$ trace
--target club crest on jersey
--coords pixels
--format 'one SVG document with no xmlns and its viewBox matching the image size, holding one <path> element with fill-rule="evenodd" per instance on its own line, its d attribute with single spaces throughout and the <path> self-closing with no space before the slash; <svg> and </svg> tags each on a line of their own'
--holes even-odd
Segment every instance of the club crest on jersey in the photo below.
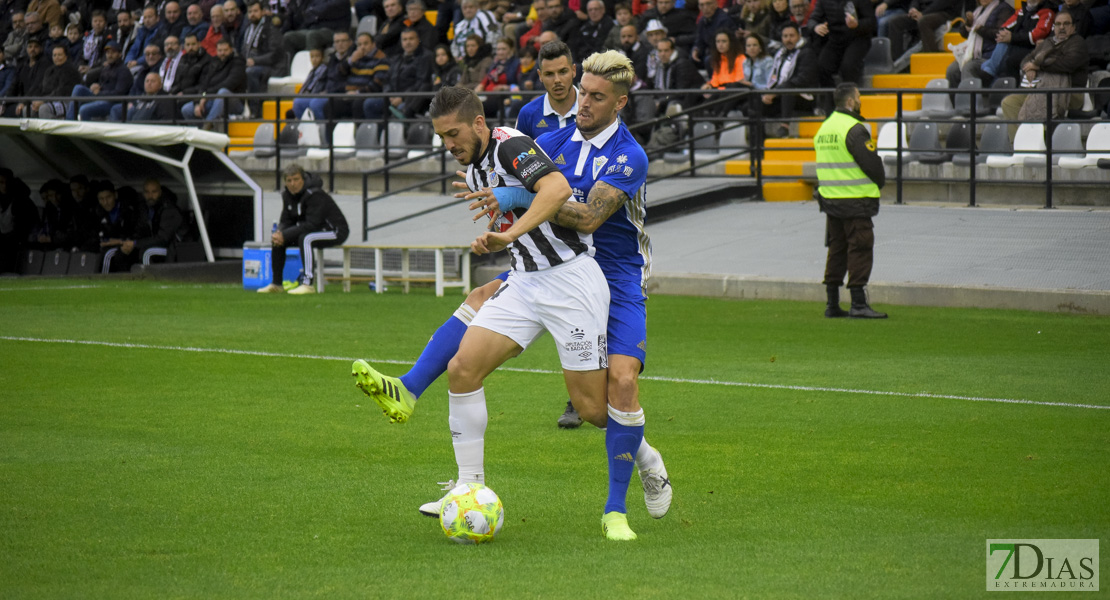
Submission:
<svg viewBox="0 0 1110 600">
<path fill-rule="evenodd" d="M 511 136 L 509 133 L 501 128 L 495 128 L 493 131 L 493 137 L 499 141 L 503 141 L 508 140 Z"/>
<path fill-rule="evenodd" d="M 534 148 L 530 148 L 527 152 L 521 152 L 518 156 L 514 158 L 512 163 L 514 168 L 518 168 L 521 161 L 525 159 L 529 156 L 533 156 L 537 153 Z"/>
<path fill-rule="evenodd" d="M 592 173 L 594 179 L 596 179 L 604 166 L 607 162 L 608 158 L 604 156 L 596 157 L 593 162 Z"/>
<path fill-rule="evenodd" d="M 489 187 L 498 187 L 500 182 L 500 176 L 495 172 L 490 172 L 488 177 L 489 183 Z"/>
</svg>

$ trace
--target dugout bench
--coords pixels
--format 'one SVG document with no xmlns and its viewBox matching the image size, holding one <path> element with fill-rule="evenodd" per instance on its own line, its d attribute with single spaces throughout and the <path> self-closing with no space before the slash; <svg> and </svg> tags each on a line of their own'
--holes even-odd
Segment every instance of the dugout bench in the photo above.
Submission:
<svg viewBox="0 0 1110 600">
<path fill-rule="evenodd" d="M 342 282 L 344 292 L 350 292 L 352 282 L 373 282 L 377 293 L 384 292 L 386 282 L 401 282 L 404 293 L 409 293 L 410 283 L 434 283 L 436 296 L 443 296 L 446 288 L 461 287 L 464 294 L 470 293 L 471 285 L 470 247 L 458 245 L 407 245 L 348 244 L 341 246 L 343 257 L 341 273 L 327 275 L 328 280 Z M 352 266 L 352 253 L 370 253 L 374 256 L 373 269 L 359 269 L 363 274 L 356 273 Z M 413 251 L 424 253 L 430 252 L 434 255 L 432 268 L 414 268 L 412 257 Z M 445 261 L 448 255 L 455 255 L 460 261 L 457 276 L 448 276 Z M 400 268 L 386 269 L 386 255 L 387 251 L 400 251 Z"/>
</svg>

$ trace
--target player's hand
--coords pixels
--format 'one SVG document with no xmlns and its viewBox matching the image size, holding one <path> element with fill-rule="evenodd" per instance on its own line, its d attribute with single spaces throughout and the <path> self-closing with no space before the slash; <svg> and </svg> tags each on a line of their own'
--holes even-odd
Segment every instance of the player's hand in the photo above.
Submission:
<svg viewBox="0 0 1110 600">
<path fill-rule="evenodd" d="M 282 232 L 283 231 L 278 230 L 272 234 L 272 245 L 277 246 L 284 246 L 285 244 L 284 238 Z"/>
<path fill-rule="evenodd" d="M 828 23 L 821 23 L 814 28 L 814 32 L 818 35 L 823 37 L 827 35 L 829 31 Z"/>
<path fill-rule="evenodd" d="M 489 187 L 464 195 L 463 198 L 474 201 L 468 207 L 470 211 L 479 210 L 480 212 L 473 217 L 472 221 L 476 221 L 482 217 L 487 216 L 491 219 L 495 219 L 501 215 L 498 200 Z"/>
<path fill-rule="evenodd" d="M 505 233 L 495 232 L 486 232 L 477 238 L 471 245 L 472 252 L 478 255 L 488 254 L 500 251 L 508 247 L 515 239 Z"/>
<path fill-rule="evenodd" d="M 472 192 L 466 182 L 466 173 L 458 169 L 455 174 L 464 180 L 462 181 L 453 181 L 451 186 L 464 191 L 455 193 L 453 197 L 462 199 Z"/>
</svg>

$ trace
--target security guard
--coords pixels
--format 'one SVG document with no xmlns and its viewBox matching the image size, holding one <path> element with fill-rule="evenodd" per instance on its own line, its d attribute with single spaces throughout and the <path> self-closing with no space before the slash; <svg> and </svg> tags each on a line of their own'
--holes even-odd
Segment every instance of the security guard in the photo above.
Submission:
<svg viewBox="0 0 1110 600">
<path fill-rule="evenodd" d="M 847 317 L 858 318 L 887 318 L 886 314 L 875 311 L 868 305 L 865 287 L 872 271 L 874 238 L 872 218 L 879 210 L 880 190 L 885 183 L 885 171 L 867 126 L 862 123 L 859 113 L 861 103 L 859 90 L 854 83 L 839 84 L 834 93 L 836 110 L 821 126 L 814 141 L 819 182 L 818 195 L 820 210 L 827 214 L 826 231 L 827 260 L 824 279 L 828 300 L 825 316 L 831 318 Z M 839 306 L 839 289 L 847 272 L 849 276 L 847 286 L 851 295 L 851 309 L 846 312 Z"/>
</svg>

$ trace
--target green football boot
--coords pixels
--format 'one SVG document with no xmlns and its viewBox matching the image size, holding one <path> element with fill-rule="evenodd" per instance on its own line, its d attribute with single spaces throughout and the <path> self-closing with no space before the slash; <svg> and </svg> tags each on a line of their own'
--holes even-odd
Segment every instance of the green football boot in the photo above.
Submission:
<svg viewBox="0 0 1110 600">
<path fill-rule="evenodd" d="M 415 410 L 415 397 L 409 392 L 398 378 L 383 375 L 370 366 L 365 360 L 359 359 L 352 364 L 352 375 L 356 377 L 356 385 L 382 408 L 384 414 L 394 423 L 406 423 Z"/>
<path fill-rule="evenodd" d="M 630 528 L 625 514 L 614 511 L 605 514 L 602 519 L 603 532 L 607 539 L 617 541 L 628 541 L 637 539 L 637 536 Z"/>
</svg>

